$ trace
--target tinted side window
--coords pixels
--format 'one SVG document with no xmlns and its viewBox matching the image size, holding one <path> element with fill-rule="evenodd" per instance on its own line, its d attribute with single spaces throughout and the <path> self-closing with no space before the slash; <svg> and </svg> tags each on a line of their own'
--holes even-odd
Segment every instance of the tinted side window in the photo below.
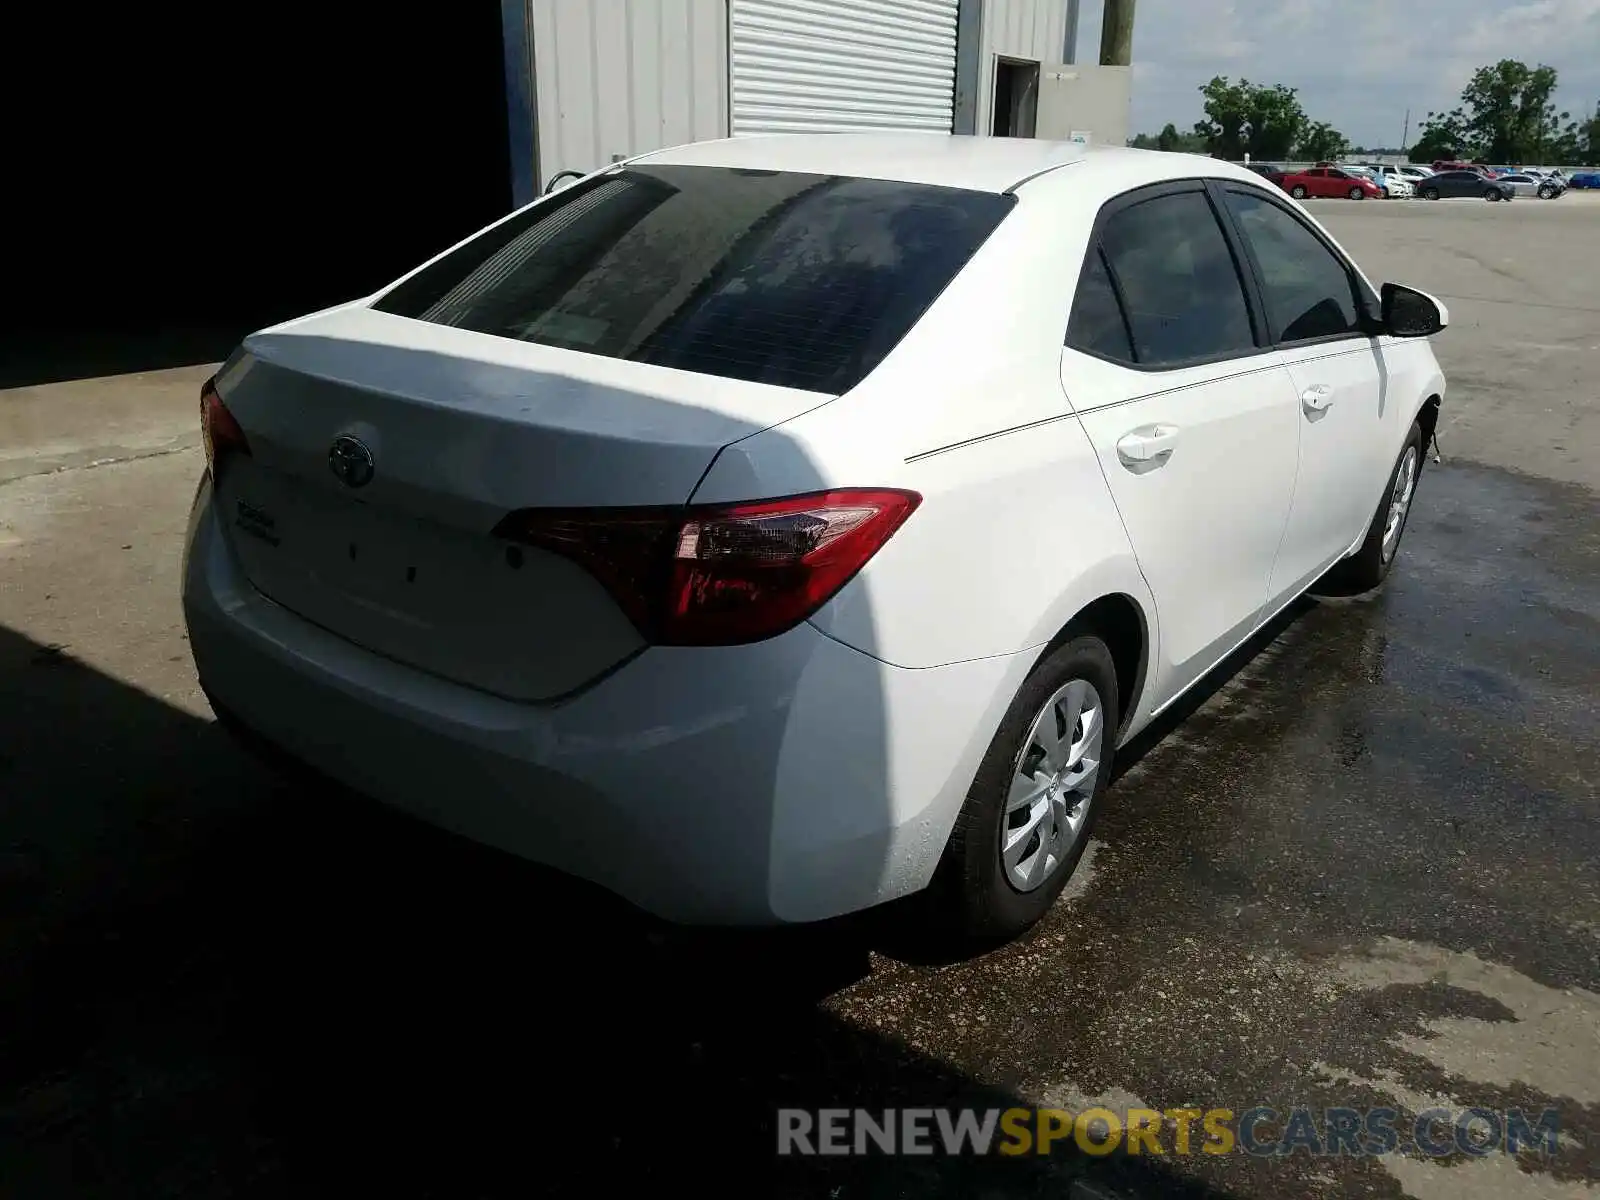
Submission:
<svg viewBox="0 0 1600 1200">
<path fill-rule="evenodd" d="M 1100 241 L 1125 306 L 1138 364 L 1159 365 L 1248 353 L 1255 349 L 1249 312 L 1238 270 L 1221 228 L 1203 191 L 1166 194 L 1115 212 L 1105 224 Z"/>
<path fill-rule="evenodd" d="M 1359 333 L 1359 322 L 1354 279 L 1345 266 L 1302 222 L 1269 200 L 1251 194 L 1229 190 L 1227 200 L 1254 255 L 1260 274 L 1273 341 L 1295 341 Z"/>
<path fill-rule="evenodd" d="M 497 336 L 727 378 L 835 394 L 855 386 L 896 346 L 1012 208 L 1015 198 L 944 187 L 857 178 L 708 167 L 637 165 L 572 187 L 493 228 L 401 283 L 374 305 L 380 311 Z"/>
<path fill-rule="evenodd" d="M 1067 332 L 1066 343 L 1074 349 L 1124 362 L 1133 362 L 1132 346 L 1126 322 L 1106 268 L 1103 253 L 1096 248 L 1087 261 L 1077 291 Z"/>
</svg>

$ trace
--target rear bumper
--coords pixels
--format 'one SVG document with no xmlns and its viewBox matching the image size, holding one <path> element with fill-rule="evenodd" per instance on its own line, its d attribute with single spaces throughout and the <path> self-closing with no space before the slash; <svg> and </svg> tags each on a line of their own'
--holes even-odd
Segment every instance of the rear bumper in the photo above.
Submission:
<svg viewBox="0 0 1600 1200">
<path fill-rule="evenodd" d="M 241 575 L 213 516 L 208 483 L 196 494 L 184 557 L 183 606 L 201 684 L 219 707 L 283 752 L 346 785 L 453 831 L 594 882 L 657 916 L 685 923 L 743 925 L 817 921 L 918 891 L 930 880 L 971 779 L 1027 663 L 1017 655 L 915 671 L 888 666 L 823 635 L 809 624 L 756 645 L 707 649 L 652 648 L 572 699 L 546 706 L 502 700 L 376 656 L 297 617 L 257 593 Z"/>
</svg>

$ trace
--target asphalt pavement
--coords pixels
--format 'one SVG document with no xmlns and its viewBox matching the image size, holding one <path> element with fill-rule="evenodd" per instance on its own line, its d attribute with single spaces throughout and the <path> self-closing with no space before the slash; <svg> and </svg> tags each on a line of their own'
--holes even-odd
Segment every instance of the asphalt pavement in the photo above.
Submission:
<svg viewBox="0 0 1600 1200">
<path fill-rule="evenodd" d="M 1452 384 L 1439 434 L 1445 461 L 1426 466 L 1396 572 L 1378 594 L 1303 601 L 1127 752 L 1081 876 L 1040 928 L 1014 944 L 961 963 L 932 956 L 899 913 L 780 935 L 690 934 L 653 927 L 586 889 L 254 760 L 217 729 L 194 680 L 176 601 L 180 537 L 201 458 L 193 428 L 201 367 L 0 391 L 0 1194 L 17 1197 L 623 1194 L 667 1187 L 756 1196 L 1399 1197 L 1511 1200 L 1600 1196 L 1600 417 L 1600 288 L 1573 248 L 1600 243 L 1600 205 L 1320 204 L 1314 209 L 1372 272 L 1443 294 L 1456 322 L 1436 343 Z M 1556 1113 L 1556 1154 L 1177 1154 L 1090 1153 L 973 1157 L 777 1157 L 779 1109 L 1012 1108 L 1397 1110 Z"/>
</svg>

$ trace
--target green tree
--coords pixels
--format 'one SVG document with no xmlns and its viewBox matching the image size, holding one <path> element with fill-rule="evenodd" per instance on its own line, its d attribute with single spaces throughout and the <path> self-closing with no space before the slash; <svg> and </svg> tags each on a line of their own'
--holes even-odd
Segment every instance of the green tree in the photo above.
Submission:
<svg viewBox="0 0 1600 1200">
<path fill-rule="evenodd" d="M 1453 159 L 1459 157 L 1471 157 L 1474 150 L 1471 136 L 1467 130 L 1467 116 L 1461 108 L 1444 112 L 1428 112 L 1420 125 L 1418 139 L 1407 152 L 1411 162 L 1428 163 L 1440 159 Z"/>
<path fill-rule="evenodd" d="M 1297 144 L 1296 157 L 1314 162 L 1337 160 L 1346 154 L 1350 145 L 1344 136 L 1327 122 L 1308 123 Z"/>
<path fill-rule="evenodd" d="M 1441 159 L 1454 159 L 1463 151 L 1466 144 L 1465 135 L 1458 121 L 1453 120 L 1454 114 L 1437 114 L 1429 112 L 1421 127 L 1418 139 L 1406 152 L 1410 161 L 1416 163 L 1429 163 Z"/>
<path fill-rule="evenodd" d="M 1204 140 L 1206 151 L 1218 157 L 1237 160 L 1248 154 L 1258 161 L 1287 158 L 1306 125 L 1306 116 L 1294 89 L 1281 85 L 1256 85 L 1242 78 L 1236 83 L 1219 75 L 1200 88 L 1204 101 L 1205 119 L 1196 124 L 1194 134 Z"/>
<path fill-rule="evenodd" d="M 1171 152 L 1204 153 L 1206 148 L 1203 140 L 1194 134 L 1180 132 L 1173 123 L 1168 122 L 1158 134 L 1139 134 L 1129 141 L 1129 145 L 1135 148 Z"/>
<path fill-rule="evenodd" d="M 1465 117 L 1464 129 L 1477 152 L 1492 161 L 1510 163 L 1539 159 L 1542 147 L 1558 130 L 1560 118 L 1550 101 L 1558 82 L 1556 69 L 1542 65 L 1532 68 L 1517 60 L 1505 59 L 1491 66 L 1479 67 L 1460 96 Z"/>
<path fill-rule="evenodd" d="M 1418 143 L 1409 151 L 1413 161 L 1429 161 L 1442 157 L 1462 157 L 1500 163 L 1534 162 L 1571 153 L 1582 139 L 1581 127 L 1572 121 L 1570 113 L 1559 112 L 1551 101 L 1558 82 L 1557 70 L 1543 64 L 1533 67 L 1517 60 L 1506 59 L 1477 69 L 1461 93 L 1461 105 L 1447 112 L 1428 113 L 1420 128 Z"/>
</svg>

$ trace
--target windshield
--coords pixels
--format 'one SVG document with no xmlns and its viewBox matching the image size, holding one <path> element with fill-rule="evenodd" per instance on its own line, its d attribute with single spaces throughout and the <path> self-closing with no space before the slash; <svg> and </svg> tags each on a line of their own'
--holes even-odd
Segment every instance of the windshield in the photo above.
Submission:
<svg viewBox="0 0 1600 1200">
<path fill-rule="evenodd" d="M 593 177 L 517 214 L 398 285 L 374 305 L 380 311 L 503 337 L 723 377 L 829 393 L 845 392 L 868 374 L 905 335 L 1016 203 L 1014 197 L 951 188 L 849 177 L 705 167 L 639 165 Z"/>
</svg>

